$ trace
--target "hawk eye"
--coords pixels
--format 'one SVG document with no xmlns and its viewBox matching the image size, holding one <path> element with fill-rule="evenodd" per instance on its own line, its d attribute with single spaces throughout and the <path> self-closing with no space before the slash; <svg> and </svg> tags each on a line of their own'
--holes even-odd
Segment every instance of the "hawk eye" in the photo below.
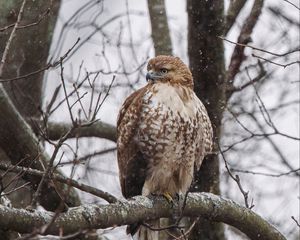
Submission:
<svg viewBox="0 0 300 240">
<path fill-rule="evenodd" d="M 160 72 L 164 74 L 168 73 L 168 69 L 163 68 L 159 70 L 161 71 Z"/>
</svg>

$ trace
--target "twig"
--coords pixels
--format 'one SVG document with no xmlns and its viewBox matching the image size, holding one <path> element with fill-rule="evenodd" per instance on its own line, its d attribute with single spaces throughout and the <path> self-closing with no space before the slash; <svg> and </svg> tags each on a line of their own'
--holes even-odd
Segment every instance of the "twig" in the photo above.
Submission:
<svg viewBox="0 0 300 240">
<path fill-rule="evenodd" d="M 78 43 L 80 40 L 80 38 L 77 39 L 77 40 L 71 48 L 58 60 L 53 63 L 49 62 L 51 63 L 46 64 L 46 66 L 40 69 L 24 75 L 12 78 L 6 79 L 1 79 L 1 73 L 0 76 L 0 83 L 3 82 L 9 82 L 18 80 L 27 78 L 45 71 L 51 68 L 53 68 L 57 67 L 60 63 L 60 62 L 65 60 L 68 56 L 69 54 L 74 48 Z"/>
<path fill-rule="evenodd" d="M 148 228 L 153 231 L 160 231 L 172 229 L 181 229 L 186 227 L 184 226 L 179 226 L 175 224 L 169 225 L 165 227 L 159 227 L 157 228 L 153 227 L 147 223 L 146 222 L 142 222 L 144 223 L 140 224 Z"/>
<path fill-rule="evenodd" d="M 252 85 L 257 82 L 265 78 L 266 74 L 267 74 L 262 64 L 258 60 L 258 64 L 260 68 L 260 72 L 259 73 L 255 78 L 251 79 L 246 83 L 238 87 L 236 87 L 233 85 L 226 90 L 226 95 L 228 99 L 229 99 L 234 92 L 238 92 L 241 91 L 247 87 Z"/>
<path fill-rule="evenodd" d="M 8 52 L 10 48 L 12 41 L 15 36 L 15 34 L 16 30 L 19 25 L 23 13 L 24 7 L 26 3 L 26 0 L 23 0 L 17 19 L 17 20 L 6 44 L 5 47 L 0 64 L 0 78 L 2 77 L 3 71 L 4 66 L 8 55 Z M 1 83 L 1 79 L 0 81 Z"/>
<path fill-rule="evenodd" d="M 96 116 L 104 102 L 108 96 L 111 88 L 113 84 L 116 77 L 114 76 L 116 75 L 114 75 L 111 82 L 103 99 L 100 104 L 100 96 L 101 96 L 99 93 L 99 97 L 98 97 L 94 112 L 93 116 L 92 117 L 91 121 L 94 121 L 96 117 Z"/>
<path fill-rule="evenodd" d="M 299 52 L 300 50 L 300 48 L 299 48 L 283 53 L 280 54 L 272 52 L 259 48 L 246 44 L 241 43 L 232 41 L 225 38 L 221 36 L 217 36 L 221 39 L 228 42 L 238 46 L 251 48 L 251 49 L 266 53 L 279 57 L 283 57 L 290 54 L 297 52 Z"/>
<path fill-rule="evenodd" d="M 50 11 L 49 7 L 42 15 L 38 20 L 38 21 L 25 25 L 20 25 L 15 29 L 19 30 L 17 29 L 22 29 L 38 25 L 50 12 Z M 3 32 L 10 28 L 14 27 L 16 23 L 12 23 L 14 24 L 11 24 L 2 28 L 0 28 L 0 32 Z"/>
<path fill-rule="evenodd" d="M 270 144 L 273 148 L 274 150 L 278 155 L 282 163 L 291 171 L 295 170 L 294 169 L 283 154 L 280 149 L 272 139 L 272 137 L 271 139 L 267 133 L 265 136 L 265 138 Z M 263 131 L 264 133 L 264 129 L 262 125 L 263 124 L 260 124 L 258 120 L 255 116 L 254 114 L 248 113 L 248 116 L 250 116 L 256 124 L 262 133 Z M 299 172 L 298 174 L 296 170 L 295 174 L 299 176 L 300 174 Z"/>
<path fill-rule="evenodd" d="M 80 95 L 78 89 L 76 85 L 76 83 L 74 83 L 73 86 L 76 93 L 77 99 L 77 100 L 79 103 L 84 114 L 86 120 L 88 121 L 88 116 L 85 110 L 82 102 L 81 99 L 83 99 L 83 97 L 88 93 L 84 93 L 80 98 Z"/>
<path fill-rule="evenodd" d="M 224 154 L 221 150 L 219 143 L 217 143 L 218 145 L 219 151 L 224 161 L 226 169 L 227 169 L 229 175 L 237 184 L 244 198 L 245 204 L 246 207 L 250 209 L 251 209 L 255 206 L 253 204 L 249 205 L 248 201 L 248 197 L 249 191 L 246 192 L 243 188 L 241 184 L 240 179 L 238 175 L 233 176 L 233 175 L 230 170 L 226 159 L 225 158 Z"/>
<path fill-rule="evenodd" d="M 272 6 L 268 7 L 268 9 L 271 13 L 277 17 L 278 17 L 278 16 L 282 18 L 289 23 L 289 24 L 294 25 L 299 28 L 300 27 L 300 23 L 293 19 L 283 14 L 283 12 L 279 9 L 281 8 L 274 7 L 270 7 Z"/>
<path fill-rule="evenodd" d="M 267 109 L 258 92 L 254 85 L 252 85 L 254 89 L 255 93 L 257 97 L 256 101 L 257 101 L 260 111 L 267 124 L 272 128 L 274 132 L 271 134 L 268 135 L 273 135 L 277 134 L 285 137 L 288 138 L 295 140 L 300 140 L 300 138 L 288 135 L 280 132 L 277 128 L 273 122 L 269 113 L 267 110 Z M 247 69 L 246 68 L 247 75 L 249 78 L 250 80 L 251 78 Z"/>
<path fill-rule="evenodd" d="M 65 99 L 67 103 L 69 114 L 73 125 L 77 125 L 77 121 L 75 122 L 73 115 L 71 106 L 69 102 L 69 98 L 67 93 L 65 84 L 63 71 L 64 69 L 62 63 L 63 62 L 60 62 L 61 74 L 60 73 L 63 88 L 65 96 Z"/>
<path fill-rule="evenodd" d="M 296 64 L 300 64 L 300 61 L 299 60 L 295 61 L 285 64 L 281 64 L 265 58 L 257 55 L 256 54 L 252 54 L 252 56 L 266 61 L 267 62 L 271 63 L 275 65 L 280 66 L 284 68 L 285 68 L 292 65 Z"/>
<path fill-rule="evenodd" d="M 48 128 L 46 127 L 48 123 L 48 121 L 50 114 L 51 109 L 57 98 L 61 87 L 61 83 L 54 91 L 50 101 L 49 104 L 47 104 L 45 112 L 44 113 L 41 109 L 42 114 L 44 127 L 46 131 L 46 135 L 48 136 Z"/>
<path fill-rule="evenodd" d="M 287 176 L 298 172 L 299 170 L 300 172 L 300 168 L 286 172 L 285 173 L 275 174 L 266 173 L 258 172 L 247 170 L 243 170 L 231 168 L 232 171 L 248 174 L 259 175 L 270 177 L 278 177 Z"/>
<path fill-rule="evenodd" d="M 3 194 L 0 195 L 0 197 L 5 196 L 6 194 L 6 196 L 10 194 L 23 188 L 26 186 L 30 185 L 32 183 L 29 182 L 27 182 L 18 187 L 16 188 L 11 189 L 13 190 L 8 191 Z"/>
<path fill-rule="evenodd" d="M 89 154 L 86 155 L 77 159 L 72 160 L 74 161 L 67 162 L 63 162 L 58 165 L 62 166 L 72 164 L 84 163 L 86 160 L 91 158 L 92 157 L 99 155 L 101 155 L 112 152 L 112 151 L 116 151 L 118 149 L 115 147 L 111 147 L 113 148 L 110 148 L 100 151 Z M 112 174 L 115 175 L 116 175 L 116 173 Z"/>
<path fill-rule="evenodd" d="M 300 10 L 300 8 L 293 3 L 287 0 L 282 0 L 290 4 L 299 10 Z"/>
<path fill-rule="evenodd" d="M 74 125 L 65 135 L 60 138 L 57 144 L 54 144 L 55 147 L 45 172 L 44 172 L 40 182 L 35 193 L 34 192 L 33 197 L 31 203 L 32 206 L 35 207 L 42 188 L 47 178 L 51 179 L 51 175 L 54 173 L 50 174 L 53 166 L 54 161 L 57 155 L 59 150 L 63 143 L 68 137 L 68 135 L 72 133 L 75 127 Z"/>
<path fill-rule="evenodd" d="M 66 100 L 66 98 L 65 98 L 62 100 L 51 110 L 50 115 L 58 109 Z M 77 86 L 79 89 L 84 83 L 84 82 L 88 80 L 88 79 L 87 75 Z M 75 90 L 73 90 L 68 94 L 68 98 L 72 96 L 75 92 Z"/>
<path fill-rule="evenodd" d="M 294 216 L 291 216 L 291 217 L 299 228 L 300 228 L 300 225 L 298 221 L 296 220 Z"/>
</svg>

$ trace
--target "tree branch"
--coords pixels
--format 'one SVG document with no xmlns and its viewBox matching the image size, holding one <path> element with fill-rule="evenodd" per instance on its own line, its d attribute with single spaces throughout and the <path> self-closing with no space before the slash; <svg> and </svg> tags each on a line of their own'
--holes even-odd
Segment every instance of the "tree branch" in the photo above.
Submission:
<svg viewBox="0 0 300 240">
<path fill-rule="evenodd" d="M 237 87 L 232 84 L 226 89 L 226 95 L 227 99 L 231 99 L 230 98 L 234 92 L 238 92 L 241 91 L 249 86 L 250 86 L 259 81 L 263 79 L 267 74 L 267 73 L 264 68 L 262 64 L 263 63 L 258 62 L 258 63 L 260 70 L 258 75 L 254 78 L 249 80 L 249 81 L 242 85 Z"/>
<path fill-rule="evenodd" d="M 153 41 L 154 45 L 155 55 L 172 55 L 172 47 L 169 27 L 168 26 L 165 4 L 165 0 L 148 0 L 148 8 L 151 22 L 152 36 Z"/>
<path fill-rule="evenodd" d="M 51 176 L 51 180 L 55 182 L 57 181 L 63 183 L 94 195 L 103 199 L 110 203 L 115 202 L 118 200 L 112 195 L 99 189 L 90 186 L 76 181 L 73 179 L 65 177 L 61 175 L 56 174 L 52 174 Z M 1 170 L 5 170 L 11 172 L 21 173 L 25 176 L 33 176 L 42 177 L 44 174 L 44 172 L 34 169 L 17 166 L 4 163 L 3 164 L 0 160 L 0 168 Z"/>
<path fill-rule="evenodd" d="M 230 4 L 228 9 L 227 14 L 225 18 L 224 32 L 224 36 L 226 36 L 234 24 L 238 15 L 245 4 L 246 2 L 246 0 L 233 0 L 235 1 L 230 1 Z"/>
<path fill-rule="evenodd" d="M 228 69 L 227 76 L 227 81 L 228 83 L 233 82 L 233 80 L 238 72 L 241 65 L 245 58 L 244 52 L 245 46 L 243 45 L 247 45 L 251 40 L 251 35 L 261 13 L 262 8 L 263 6 L 264 0 L 255 0 L 254 4 L 248 17 L 245 21 L 244 25 L 242 27 L 240 34 L 238 38 L 238 45 L 235 46 Z"/>
<path fill-rule="evenodd" d="M 95 137 L 107 139 L 116 142 L 116 127 L 110 124 L 99 121 L 98 121 L 89 126 L 81 127 L 74 130 L 68 137 L 68 138 L 81 137 Z M 59 140 L 61 136 L 65 134 L 67 132 L 72 128 L 72 124 L 70 123 L 59 123 L 49 122 L 47 128 L 48 133 L 49 135 L 48 136 L 50 140 Z"/>
<path fill-rule="evenodd" d="M 156 198 L 152 200 L 146 197 L 138 196 L 131 200 L 108 205 L 95 205 L 91 204 L 69 209 L 68 211 L 59 215 L 44 234 L 56 234 L 61 233 L 68 234 L 76 232 L 82 229 L 95 229 L 111 227 L 113 226 L 130 224 L 147 220 L 172 216 L 173 210 L 167 202 L 162 198 Z M 212 221 L 228 223 L 246 234 L 250 239 L 269 240 L 285 240 L 284 236 L 270 224 L 255 213 L 249 209 L 240 206 L 234 202 L 209 193 L 195 193 L 189 194 L 184 212 L 184 216 L 202 217 Z M 45 211 L 29 211 L 22 209 L 10 208 L 4 206 L 0 208 L 0 228 L 5 229 L 10 229 L 22 233 L 29 233 L 42 227 L 53 219 L 54 213 Z"/>
</svg>

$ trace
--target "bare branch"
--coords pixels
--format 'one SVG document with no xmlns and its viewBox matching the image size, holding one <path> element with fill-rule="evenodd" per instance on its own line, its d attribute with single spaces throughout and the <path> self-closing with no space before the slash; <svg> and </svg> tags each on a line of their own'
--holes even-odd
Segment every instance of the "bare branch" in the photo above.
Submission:
<svg viewBox="0 0 300 240">
<path fill-rule="evenodd" d="M 47 9 L 36 22 L 30 23 L 31 24 L 21 25 L 19 24 L 16 29 L 18 30 L 19 29 L 29 28 L 30 27 L 35 26 L 41 23 L 42 20 L 45 19 L 46 16 L 49 15 L 50 11 L 50 9 Z M 3 32 L 10 28 L 15 27 L 15 24 L 17 23 L 12 23 L 14 24 L 11 24 L 2 28 L 0 28 L 0 32 Z"/>
<path fill-rule="evenodd" d="M 238 187 L 244 198 L 245 204 L 246 207 L 250 209 L 251 209 L 255 206 L 253 204 L 249 205 L 248 198 L 248 196 L 249 192 L 244 190 L 241 184 L 241 183 L 240 179 L 238 175 L 233 176 L 229 168 L 228 163 L 223 152 L 222 152 L 220 147 L 218 143 L 218 145 L 219 151 L 221 155 L 223 160 L 224 160 L 225 166 L 230 177 L 237 183 Z"/>
<path fill-rule="evenodd" d="M 300 224 L 299 223 L 294 216 L 291 216 L 291 217 L 298 227 L 300 228 Z"/>
<path fill-rule="evenodd" d="M 287 0 L 282 0 L 290 4 L 299 10 L 300 10 L 300 8 L 291 2 Z"/>
<path fill-rule="evenodd" d="M 89 126 L 81 127 L 75 129 L 68 137 L 69 138 L 82 137 L 95 137 L 107 139 L 116 142 L 116 127 L 110 124 L 99 121 L 97 121 Z M 61 123 L 49 122 L 47 126 L 48 136 L 49 140 L 59 140 L 61 136 L 65 134 L 72 127 L 72 123 Z"/>
<path fill-rule="evenodd" d="M 105 200 L 110 203 L 116 202 L 117 200 L 114 196 L 108 193 L 98 189 L 85 184 L 81 183 L 78 182 L 73 179 L 65 177 L 61 175 L 56 174 L 52 174 L 51 176 L 51 180 L 60 182 L 74 187 L 88 193 L 92 194 Z M 0 169 L 3 170 L 7 170 L 18 173 L 21 173 L 28 176 L 29 175 L 40 177 L 44 177 L 45 173 L 41 171 L 35 169 L 6 164 L 7 163 L 0 162 Z"/>
<path fill-rule="evenodd" d="M 291 176 L 297 176 L 297 177 L 300 175 L 296 173 L 300 171 L 300 168 L 292 170 L 291 170 L 287 172 L 276 174 L 267 173 L 252 171 L 248 170 L 244 170 L 231 168 L 232 171 L 243 173 L 257 175 L 265 176 L 270 177 L 274 177 Z"/>
<path fill-rule="evenodd" d="M 49 161 L 49 156 L 45 153 L 43 148 L 34 134 L 32 130 L 25 121 L 15 107 L 8 96 L 1 83 L 0 86 L 0 111 L 3 117 L 0 118 L 0 145 L 10 159 L 13 164 L 17 164 L 22 159 L 26 159 L 22 162 L 22 166 L 31 166 L 36 169 L 43 170 L 43 165 L 47 165 Z M 47 209 L 55 209 L 57 205 L 61 200 L 56 191 L 53 187 L 48 186 L 42 189 L 51 196 L 51 199 L 45 195 L 41 195 L 41 204 Z M 75 206 L 81 203 L 75 191 L 71 191 L 69 200 L 69 204 Z M 33 177 L 33 176 L 27 179 L 31 182 L 35 189 L 39 182 L 39 178 Z M 63 186 L 59 184 L 59 188 L 62 187 L 63 192 Z"/>
<path fill-rule="evenodd" d="M 259 56 L 255 54 L 252 54 L 252 56 L 263 60 L 267 62 L 271 63 L 275 65 L 280 66 L 284 68 L 285 68 L 292 65 L 296 64 L 300 64 L 300 61 L 299 60 L 291 62 L 286 64 L 282 64 L 278 63 L 266 58 Z"/>
<path fill-rule="evenodd" d="M 47 64 L 46 65 L 46 66 L 42 68 L 24 75 L 19 76 L 17 77 L 6 79 L 2 79 L 0 73 L 0 83 L 5 82 L 9 82 L 18 80 L 27 78 L 38 74 L 47 70 L 51 68 L 57 67 L 60 63 L 61 62 L 66 59 L 72 50 L 73 50 L 80 40 L 80 38 L 77 39 L 77 40 L 71 48 L 58 60 L 52 63 L 51 62 Z"/>
<path fill-rule="evenodd" d="M 263 6 L 264 0 L 255 0 L 254 4 L 248 17 L 242 27 L 238 40 L 239 45 L 236 45 L 232 55 L 228 69 L 227 76 L 227 81 L 228 83 L 233 82 L 234 77 L 235 77 L 238 72 L 241 65 L 245 58 L 244 52 L 245 46 L 250 40 L 251 42 L 251 35 L 261 13 L 262 8 Z"/>
<path fill-rule="evenodd" d="M 85 162 L 93 157 L 106 154 L 117 150 L 117 148 L 115 147 L 111 147 L 113 148 L 110 148 L 103 150 L 88 154 L 74 160 L 60 163 L 59 166 L 63 166 L 71 164 L 74 164 L 85 163 Z M 112 174 L 116 176 L 118 176 L 118 174 L 117 172 L 109 171 Z M 105 171 L 100 171 L 103 172 Z M 106 172 L 108 173 L 108 171 Z"/>
<path fill-rule="evenodd" d="M 299 52 L 300 50 L 300 48 L 294 49 L 290 51 L 288 51 L 284 53 L 279 54 L 277 53 L 272 52 L 259 48 L 246 44 L 244 44 L 232 41 L 225 38 L 221 36 L 217 36 L 221 39 L 227 42 L 234 44 L 238 46 L 244 47 L 248 47 L 254 50 L 260 51 L 266 53 L 279 57 L 283 57 L 292 53 Z"/>
<path fill-rule="evenodd" d="M 294 25 L 299 28 L 300 27 L 300 23 L 293 19 L 289 17 L 284 14 L 283 13 L 279 8 L 275 7 L 268 7 L 268 9 L 271 13 L 277 17 L 278 17 L 278 16 L 282 18 L 289 23 L 289 24 Z"/>
<path fill-rule="evenodd" d="M 226 88 L 226 95 L 228 100 L 234 92 L 238 92 L 241 91 L 247 87 L 252 85 L 257 82 L 263 79 L 266 75 L 267 74 L 262 64 L 259 62 L 258 64 L 260 68 L 259 74 L 254 78 L 249 80 L 248 82 L 238 87 L 235 87 L 232 83 L 232 86 L 231 84 L 227 90 Z"/>
</svg>

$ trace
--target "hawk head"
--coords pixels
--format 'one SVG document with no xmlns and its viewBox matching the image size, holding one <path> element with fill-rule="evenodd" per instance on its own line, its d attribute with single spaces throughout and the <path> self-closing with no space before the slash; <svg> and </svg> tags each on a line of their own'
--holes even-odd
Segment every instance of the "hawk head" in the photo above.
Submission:
<svg viewBox="0 0 300 240">
<path fill-rule="evenodd" d="M 180 84 L 189 87 L 193 88 L 193 80 L 192 75 L 188 67 L 184 64 L 180 58 L 171 56 L 170 56 L 161 55 L 156 57 L 149 60 L 147 67 L 147 72 L 148 70 L 146 77 L 147 81 L 151 81 L 150 80 L 154 83 L 158 81 L 161 82 L 168 82 L 171 84 Z"/>
</svg>

